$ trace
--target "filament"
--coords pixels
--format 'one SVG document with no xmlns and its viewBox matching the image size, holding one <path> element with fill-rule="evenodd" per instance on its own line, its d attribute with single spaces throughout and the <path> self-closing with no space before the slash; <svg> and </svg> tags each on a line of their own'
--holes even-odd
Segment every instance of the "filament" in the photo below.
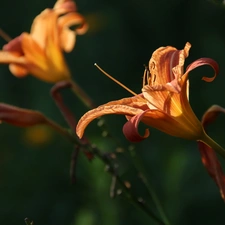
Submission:
<svg viewBox="0 0 225 225">
<path fill-rule="evenodd" d="M 99 66 L 98 65 L 97 63 L 93 64 L 104 74 L 109 78 L 122 87 L 133 95 L 138 95 L 120 82 L 107 73 Z"/>
<path fill-rule="evenodd" d="M 151 75 L 148 67 L 144 64 L 145 70 L 144 69 L 143 82 L 143 87 L 146 85 L 150 85 L 151 81 Z"/>
<path fill-rule="evenodd" d="M 8 42 L 12 40 L 12 38 L 4 31 L 0 28 L 0 35 L 4 40 Z"/>
</svg>

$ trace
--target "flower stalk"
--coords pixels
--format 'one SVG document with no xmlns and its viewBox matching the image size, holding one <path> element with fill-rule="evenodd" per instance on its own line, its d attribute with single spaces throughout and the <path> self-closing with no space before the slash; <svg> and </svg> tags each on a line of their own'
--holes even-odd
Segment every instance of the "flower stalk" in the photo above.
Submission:
<svg viewBox="0 0 225 225">
<path fill-rule="evenodd" d="M 96 107 L 93 101 L 88 95 L 74 80 L 70 80 L 71 85 L 71 89 L 75 95 L 79 98 L 88 109 L 92 109 Z"/>
<path fill-rule="evenodd" d="M 165 225 L 170 225 L 170 223 L 159 200 L 153 188 L 149 182 L 147 178 L 147 174 L 144 168 L 142 163 L 141 162 L 140 158 L 133 147 L 132 146 L 129 148 L 129 152 L 132 158 L 133 163 L 137 170 L 140 174 L 139 175 L 143 183 L 146 187 L 148 191 L 150 196 L 151 196 L 154 203 Z"/>
<path fill-rule="evenodd" d="M 203 138 L 200 141 L 204 143 L 210 147 L 215 151 L 222 157 L 223 157 L 224 160 L 225 158 L 225 149 L 222 147 L 210 137 L 206 134 L 205 134 Z"/>
<path fill-rule="evenodd" d="M 87 145 L 88 149 L 97 157 L 106 165 L 108 166 L 108 170 L 107 171 L 113 176 L 114 176 L 121 187 L 127 198 L 136 208 L 141 209 L 151 218 L 160 225 L 168 225 L 168 223 L 166 223 L 157 217 L 154 212 L 152 212 L 144 202 L 139 200 L 136 196 L 133 195 L 129 188 L 127 188 L 123 181 L 117 173 L 109 158 L 105 155 L 94 145 Z"/>
</svg>

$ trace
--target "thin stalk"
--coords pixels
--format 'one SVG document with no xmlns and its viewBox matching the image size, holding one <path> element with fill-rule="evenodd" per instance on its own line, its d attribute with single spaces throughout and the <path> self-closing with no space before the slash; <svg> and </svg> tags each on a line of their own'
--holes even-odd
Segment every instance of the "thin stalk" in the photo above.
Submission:
<svg viewBox="0 0 225 225">
<path fill-rule="evenodd" d="M 80 100 L 90 109 L 94 108 L 95 106 L 95 105 L 92 100 L 88 95 L 75 81 L 71 80 L 71 89 Z"/>
<path fill-rule="evenodd" d="M 93 145 L 91 147 L 89 144 L 88 148 L 89 146 L 90 151 L 102 161 L 103 161 L 103 163 L 109 166 L 109 169 L 107 171 L 111 174 L 116 177 L 117 182 L 119 183 L 125 194 L 127 198 L 136 208 L 141 209 L 150 217 L 156 222 L 160 225 L 167 225 L 165 222 L 160 219 L 148 208 L 144 202 L 140 201 L 131 193 L 129 188 L 127 188 L 123 181 L 117 174 L 114 168 L 114 167 L 108 157 L 107 157 L 99 151 L 97 147 Z"/>
<path fill-rule="evenodd" d="M 141 178 L 149 193 L 152 198 L 153 201 L 163 221 L 165 225 L 170 225 L 170 223 L 167 217 L 159 200 L 153 188 L 149 182 L 147 178 L 146 172 L 144 168 L 142 162 L 141 164 L 140 159 L 137 155 L 134 149 L 130 149 L 130 151 L 129 151 L 132 157 L 134 165 L 136 168 L 141 174 Z"/>
<path fill-rule="evenodd" d="M 202 141 L 203 142 L 210 147 L 219 154 L 225 159 L 225 149 L 222 147 L 210 137 L 205 133 L 204 137 L 199 141 Z"/>
<path fill-rule="evenodd" d="M 75 140 L 74 136 L 69 132 L 70 131 L 62 127 L 53 121 L 49 119 L 46 120 L 48 126 L 49 125 L 51 127 L 60 134 L 65 137 L 71 142 L 74 143 L 75 141 Z"/>
<path fill-rule="evenodd" d="M 70 81 L 63 81 L 56 83 L 52 88 L 50 94 L 51 92 L 51 95 L 59 109 L 67 123 L 70 127 L 73 132 L 75 133 L 75 128 L 77 123 L 75 117 L 68 107 L 65 105 L 62 96 L 60 92 L 64 89 L 69 88 L 70 88 L 72 84 L 71 83 Z"/>
</svg>

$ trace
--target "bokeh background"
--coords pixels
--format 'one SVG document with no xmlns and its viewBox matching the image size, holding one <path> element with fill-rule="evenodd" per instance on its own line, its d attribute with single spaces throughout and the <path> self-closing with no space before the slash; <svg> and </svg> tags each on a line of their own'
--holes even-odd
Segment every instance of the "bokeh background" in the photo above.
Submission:
<svg viewBox="0 0 225 225">
<path fill-rule="evenodd" d="M 95 62 L 135 92 L 140 92 L 142 86 L 143 64 L 147 64 L 153 51 L 161 46 L 172 45 L 181 50 L 187 41 L 193 44 L 186 65 L 199 57 L 209 57 L 214 59 L 220 64 L 220 73 L 214 82 L 208 84 L 201 80 L 202 75 L 212 75 L 212 69 L 208 67 L 199 68 L 190 73 L 190 103 L 199 118 L 211 104 L 225 105 L 225 8 L 222 1 L 192 0 L 94 0 L 76 0 L 78 9 L 86 18 L 90 26 L 89 32 L 83 36 L 79 36 L 74 51 L 66 56 L 74 78 L 93 99 L 97 106 L 111 100 L 130 96 L 129 93 L 110 80 L 94 67 Z M 109 195 L 111 176 L 105 172 L 104 165 L 96 158 L 91 163 L 81 154 L 78 160 L 76 172 L 77 183 L 72 185 L 69 173 L 73 146 L 52 130 L 41 126 L 28 129 L 17 128 L 3 123 L 0 128 L 0 225 L 23 225 L 26 217 L 34 221 L 36 225 L 118 225 L 155 224 L 143 212 L 135 208 L 121 196 L 111 199 Z M 134 146 L 147 173 L 149 179 L 161 201 L 172 225 L 225 225 L 225 207 L 216 186 L 202 165 L 196 143 L 171 137 L 151 128 L 151 137 Z M 40 111 L 60 124 L 67 126 L 48 92 L 53 85 L 44 83 L 30 76 L 24 79 L 18 79 L 11 75 L 6 65 L 0 65 L 0 98 L 2 102 Z M 52 7 L 56 1 L 50 0 L 28 1 L 23 0 L 17 1 L 1 1 L 0 14 L 0 27 L 12 37 L 29 30 L 34 17 L 47 7 Z M 154 206 L 146 190 L 139 180 L 128 151 L 117 155 L 118 170 L 123 179 L 130 182 L 132 191 L 135 195 L 144 199 L 149 205 Z M 114 152 L 117 146 L 113 140 L 101 136 L 101 132 L 95 120 L 86 131 L 87 136 L 105 152 Z M 130 144 L 122 134 L 122 127 L 125 121 L 124 116 L 105 116 L 110 132 L 122 145 L 128 147 Z M 222 115 L 209 129 L 210 135 L 223 146 L 225 146 L 225 120 Z M 66 102 L 78 118 L 88 110 L 69 90 L 63 93 Z M 0 39 L 0 46 L 5 44 L 4 40 Z M 225 160 L 221 159 L 223 165 Z"/>
</svg>

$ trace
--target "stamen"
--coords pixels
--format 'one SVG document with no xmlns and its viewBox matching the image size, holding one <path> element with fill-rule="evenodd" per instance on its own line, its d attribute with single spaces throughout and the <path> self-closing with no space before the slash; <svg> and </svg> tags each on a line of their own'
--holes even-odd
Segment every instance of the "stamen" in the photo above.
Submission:
<svg viewBox="0 0 225 225">
<path fill-rule="evenodd" d="M 0 28 L 0 37 L 1 37 L 6 41 L 8 42 L 12 40 L 12 38 L 5 32 Z"/>
<path fill-rule="evenodd" d="M 147 86 L 151 81 L 151 76 L 148 66 L 147 66 L 144 64 L 145 69 L 143 77 L 143 88 L 146 84 Z"/>
<path fill-rule="evenodd" d="M 154 83 L 156 79 L 156 75 L 154 73 L 153 83 Z"/>
<path fill-rule="evenodd" d="M 147 69 L 144 70 L 143 81 L 143 87 L 147 84 L 145 83 L 149 83 L 147 82 L 148 80 L 148 73 Z"/>
<path fill-rule="evenodd" d="M 138 95 L 120 82 L 104 71 L 101 67 L 96 64 L 98 63 L 93 64 L 104 74 L 109 78 L 115 82 L 129 92 L 133 95 Z"/>
</svg>

